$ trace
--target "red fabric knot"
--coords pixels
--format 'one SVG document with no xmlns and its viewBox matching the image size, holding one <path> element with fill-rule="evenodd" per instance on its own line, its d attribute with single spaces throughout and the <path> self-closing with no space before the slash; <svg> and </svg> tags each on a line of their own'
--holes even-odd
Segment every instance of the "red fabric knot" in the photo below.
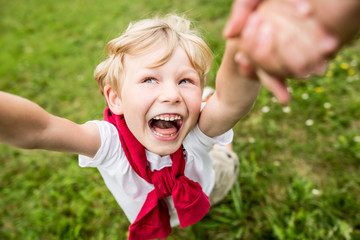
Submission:
<svg viewBox="0 0 360 240">
<path fill-rule="evenodd" d="M 160 199 L 162 199 L 172 194 L 172 190 L 175 183 L 175 178 L 173 174 L 171 174 L 171 169 L 170 167 L 166 167 L 158 171 L 154 171 L 151 176 L 151 179 L 155 189 L 157 197 Z"/>
<path fill-rule="evenodd" d="M 112 113 L 108 107 L 104 112 L 104 120 L 113 124 L 117 128 L 123 150 L 132 168 L 138 175 L 149 183 L 154 185 L 154 190 L 148 193 L 146 200 L 134 222 L 129 226 L 129 240 L 141 240 L 158 238 L 163 239 L 167 237 L 171 231 L 169 211 L 164 198 L 171 195 L 176 209 L 181 227 L 185 227 L 194 224 L 203 218 L 207 213 L 210 207 L 210 203 L 208 198 L 204 193 L 200 184 L 191 180 L 184 175 L 185 165 L 185 161 L 182 146 L 174 153 L 169 155 L 172 161 L 172 166 L 164 168 L 158 171 L 151 172 L 147 164 L 147 160 L 144 146 L 136 139 L 127 126 L 124 117 Z"/>
</svg>

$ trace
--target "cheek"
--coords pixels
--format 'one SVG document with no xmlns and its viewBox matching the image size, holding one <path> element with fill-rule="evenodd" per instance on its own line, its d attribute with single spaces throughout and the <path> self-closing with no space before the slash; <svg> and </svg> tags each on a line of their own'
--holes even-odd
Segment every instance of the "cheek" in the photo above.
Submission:
<svg viewBox="0 0 360 240">
<path fill-rule="evenodd" d="M 190 113 L 199 115 L 201 108 L 201 93 L 200 91 L 196 91 L 192 93 L 187 95 L 186 97 L 186 101 L 187 107 Z"/>
<path fill-rule="evenodd" d="M 191 106 L 189 107 L 194 114 L 199 114 L 201 110 L 201 98 L 200 100 L 196 99 L 197 100 L 193 100 L 191 103 Z"/>
<path fill-rule="evenodd" d="M 139 119 L 143 119 L 136 115 L 132 115 L 128 117 L 130 118 L 125 117 L 126 122 L 128 127 L 130 131 L 139 142 L 144 146 L 146 145 L 144 130 L 144 124 L 147 124 L 142 121 Z"/>
<path fill-rule="evenodd" d="M 129 88 L 124 91 L 122 97 L 123 95 L 124 108 L 126 108 L 128 113 L 129 113 L 133 115 L 138 114 L 144 114 L 144 113 L 151 103 L 151 100 L 148 91 L 143 91 L 142 89 L 136 88 Z M 136 111 L 133 110 L 136 109 Z"/>
</svg>

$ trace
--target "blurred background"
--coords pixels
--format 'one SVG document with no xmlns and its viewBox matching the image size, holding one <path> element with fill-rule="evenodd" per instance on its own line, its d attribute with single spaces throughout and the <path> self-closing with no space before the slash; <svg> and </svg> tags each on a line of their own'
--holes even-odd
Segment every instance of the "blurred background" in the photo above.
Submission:
<svg viewBox="0 0 360 240">
<path fill-rule="evenodd" d="M 169 239 L 360 239 L 360 42 L 356 40 L 340 52 L 331 63 L 325 76 L 312 78 L 308 81 L 290 81 L 293 99 L 286 107 L 277 103 L 270 93 L 263 90 L 251 113 L 239 122 L 235 128 L 234 147 L 241 161 L 239 179 L 229 195 L 221 204 L 214 206 L 202 221 L 186 229 L 174 228 Z M 215 55 L 213 69 L 209 75 L 209 85 L 214 86 L 214 78 L 224 50 L 222 31 L 227 19 L 232 1 L 228 0 L 186 0 L 178 1 L 151 0 L 114 1 L 78 0 L 16 0 L 10 1 L 0 0 L 0 89 L 32 100 L 53 114 L 67 118 L 78 123 L 93 119 L 102 119 L 102 112 L 105 104 L 92 74 L 96 65 L 105 58 L 105 46 L 108 41 L 118 36 L 131 21 L 168 13 L 185 14 L 201 32 Z M 127 239 L 128 221 L 108 190 L 96 169 L 82 169 L 77 164 L 77 156 L 73 155 L 35 150 L 19 150 L 0 144 L 0 239 Z"/>
</svg>

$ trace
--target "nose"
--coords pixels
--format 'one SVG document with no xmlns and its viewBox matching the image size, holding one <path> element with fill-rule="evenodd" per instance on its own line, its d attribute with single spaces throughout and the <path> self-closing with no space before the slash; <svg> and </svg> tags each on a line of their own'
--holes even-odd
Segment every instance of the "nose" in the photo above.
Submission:
<svg viewBox="0 0 360 240">
<path fill-rule="evenodd" d="M 176 83 L 172 83 L 170 84 L 164 84 L 161 89 L 161 91 L 158 98 L 160 102 L 174 103 L 178 103 L 182 101 L 182 99 L 180 91 L 177 84 Z"/>
</svg>

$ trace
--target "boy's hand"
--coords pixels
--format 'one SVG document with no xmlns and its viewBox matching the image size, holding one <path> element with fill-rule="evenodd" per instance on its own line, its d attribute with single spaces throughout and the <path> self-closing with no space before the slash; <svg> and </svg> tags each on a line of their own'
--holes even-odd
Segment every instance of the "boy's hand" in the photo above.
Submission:
<svg viewBox="0 0 360 240">
<path fill-rule="evenodd" d="M 0 91 L 0 142 L 20 148 L 33 149 L 41 149 L 81 154 L 91 157 L 95 155 L 101 144 L 101 140 L 99 131 L 96 125 L 92 123 L 81 125 L 76 124 L 66 119 L 57 117 L 48 113 L 42 108 L 36 104 L 28 100 L 15 95 Z"/>
</svg>

